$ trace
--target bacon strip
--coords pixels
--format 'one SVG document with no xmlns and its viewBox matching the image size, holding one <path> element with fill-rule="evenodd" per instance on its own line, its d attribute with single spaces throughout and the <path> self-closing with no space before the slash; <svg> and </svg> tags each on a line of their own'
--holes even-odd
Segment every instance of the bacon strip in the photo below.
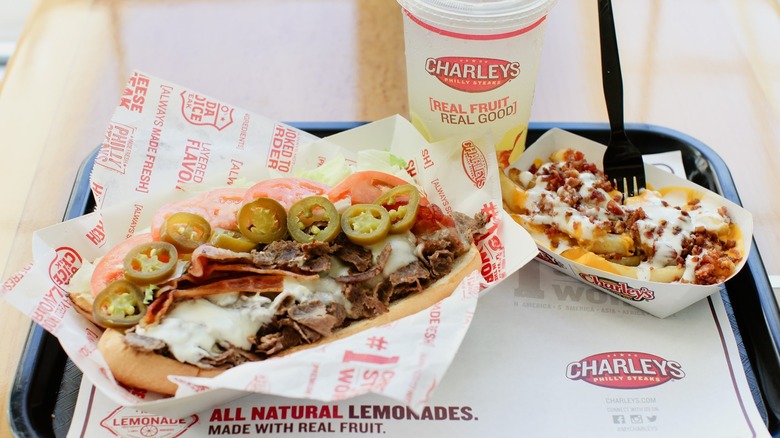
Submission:
<svg viewBox="0 0 780 438">
<path fill-rule="evenodd" d="M 254 292 L 258 293 L 269 292 L 283 292 L 284 276 L 280 275 L 255 275 L 235 278 L 229 278 L 185 289 L 178 289 L 173 291 L 173 296 L 178 299 L 181 298 L 196 298 L 211 295 L 233 292 Z"/>
<path fill-rule="evenodd" d="M 285 276 L 308 277 L 283 271 L 273 270 L 267 270 L 276 272 L 270 275 L 251 275 L 239 277 L 230 277 L 202 284 L 179 288 L 179 279 L 171 281 L 160 290 L 156 299 L 150 303 L 143 319 L 143 325 L 158 323 L 169 310 L 175 299 L 194 299 L 217 294 L 235 292 L 278 293 L 283 292 L 284 280 Z"/>
<path fill-rule="evenodd" d="M 253 265 L 241 264 L 227 264 L 223 265 L 213 265 L 211 268 L 211 272 L 237 272 L 252 273 L 261 275 L 284 276 L 305 280 L 315 280 L 321 278 L 316 274 L 301 274 L 281 269 L 258 268 Z"/>
<path fill-rule="evenodd" d="M 171 288 L 163 292 L 153 301 L 149 305 L 142 321 L 144 325 L 147 325 L 159 322 L 161 320 L 162 316 L 166 314 L 173 302 L 174 298 Z"/>
<path fill-rule="evenodd" d="M 195 277 L 200 278 L 208 276 L 213 268 L 220 263 L 226 263 L 233 264 L 237 263 L 244 264 L 252 264 L 252 255 L 248 253 L 237 252 L 208 245 L 201 245 L 193 252 L 190 265 L 188 269 L 188 273 Z M 211 262 L 219 262 L 217 263 L 209 263 Z"/>
</svg>

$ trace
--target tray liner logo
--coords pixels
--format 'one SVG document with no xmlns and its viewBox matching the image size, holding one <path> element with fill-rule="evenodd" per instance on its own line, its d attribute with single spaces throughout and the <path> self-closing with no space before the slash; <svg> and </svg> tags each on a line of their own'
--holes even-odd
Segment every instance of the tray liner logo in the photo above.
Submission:
<svg viewBox="0 0 780 438">
<path fill-rule="evenodd" d="M 578 361 L 569 363 L 566 368 L 566 377 L 572 380 L 581 380 L 597 386 L 616 389 L 641 389 L 657 386 L 670 381 L 684 378 L 685 374 L 679 362 L 665 359 L 656 355 L 640 352 L 607 352 L 592 355 Z"/>
<path fill-rule="evenodd" d="M 172 438 L 180 436 L 185 432 L 193 425 L 198 422 L 198 416 L 196 415 L 184 418 L 170 418 L 153 414 L 127 407 L 119 407 L 112 412 L 100 422 L 101 426 L 117 436 L 132 438 L 144 438 L 148 437 L 163 438 Z"/>
</svg>

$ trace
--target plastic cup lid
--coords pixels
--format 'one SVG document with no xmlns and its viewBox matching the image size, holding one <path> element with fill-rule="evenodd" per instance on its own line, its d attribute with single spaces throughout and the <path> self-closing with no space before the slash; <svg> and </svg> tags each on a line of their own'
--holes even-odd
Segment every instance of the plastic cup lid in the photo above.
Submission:
<svg viewBox="0 0 780 438">
<path fill-rule="evenodd" d="M 558 0 L 396 0 L 407 12 L 424 21 L 452 28 L 475 29 L 486 30 L 486 26 L 498 29 L 519 25 L 536 21 L 544 17 Z"/>
</svg>

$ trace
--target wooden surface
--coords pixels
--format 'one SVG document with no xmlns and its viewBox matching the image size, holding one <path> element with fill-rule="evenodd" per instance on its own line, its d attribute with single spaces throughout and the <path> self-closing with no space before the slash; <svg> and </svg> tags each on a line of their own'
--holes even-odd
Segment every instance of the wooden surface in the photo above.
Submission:
<svg viewBox="0 0 780 438">
<path fill-rule="evenodd" d="M 5 280 L 31 260 L 31 232 L 61 220 L 78 165 L 99 142 L 126 78 L 134 68 L 173 81 L 274 119 L 286 121 L 370 121 L 406 111 L 405 70 L 400 8 L 394 0 L 267 1 L 42 0 L 32 11 L 0 90 L 0 178 L 4 207 L 0 213 L 0 266 Z M 754 213 L 756 240 L 769 274 L 780 274 L 780 239 L 774 229 L 780 224 L 780 205 L 772 194 L 780 185 L 780 56 L 780 4 L 775 0 L 634 0 L 614 4 L 626 98 L 625 121 L 661 125 L 689 134 L 710 146 L 727 161 L 745 207 Z M 606 122 L 601 88 L 596 1 L 560 0 L 548 18 L 547 33 L 531 121 Z M 0 436 L 8 433 L 7 405 L 10 388 L 30 321 L 5 302 L 0 300 L 0 327 L 4 340 L 0 346 Z"/>
</svg>

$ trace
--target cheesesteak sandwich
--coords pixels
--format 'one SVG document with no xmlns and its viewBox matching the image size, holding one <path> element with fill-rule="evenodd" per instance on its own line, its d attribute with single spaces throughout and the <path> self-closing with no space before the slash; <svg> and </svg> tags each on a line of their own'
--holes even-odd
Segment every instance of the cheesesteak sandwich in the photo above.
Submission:
<svg viewBox="0 0 780 438">
<path fill-rule="evenodd" d="M 416 186 L 382 172 L 357 172 L 334 187 L 299 178 L 268 179 L 247 189 L 220 189 L 166 205 L 157 212 L 149 233 L 136 235 L 123 242 L 78 275 L 90 275 L 88 292 L 71 291 L 70 295 L 77 308 L 105 330 L 97 345 L 117 380 L 126 385 L 172 396 L 178 387 L 167 379 L 167 375 L 212 376 L 245 362 L 263 360 L 329 342 L 416 313 L 449 296 L 465 277 L 482 266 L 473 238 L 483 232 L 488 218 L 481 212 L 473 217 L 458 213 L 446 215 L 422 196 Z"/>
</svg>

